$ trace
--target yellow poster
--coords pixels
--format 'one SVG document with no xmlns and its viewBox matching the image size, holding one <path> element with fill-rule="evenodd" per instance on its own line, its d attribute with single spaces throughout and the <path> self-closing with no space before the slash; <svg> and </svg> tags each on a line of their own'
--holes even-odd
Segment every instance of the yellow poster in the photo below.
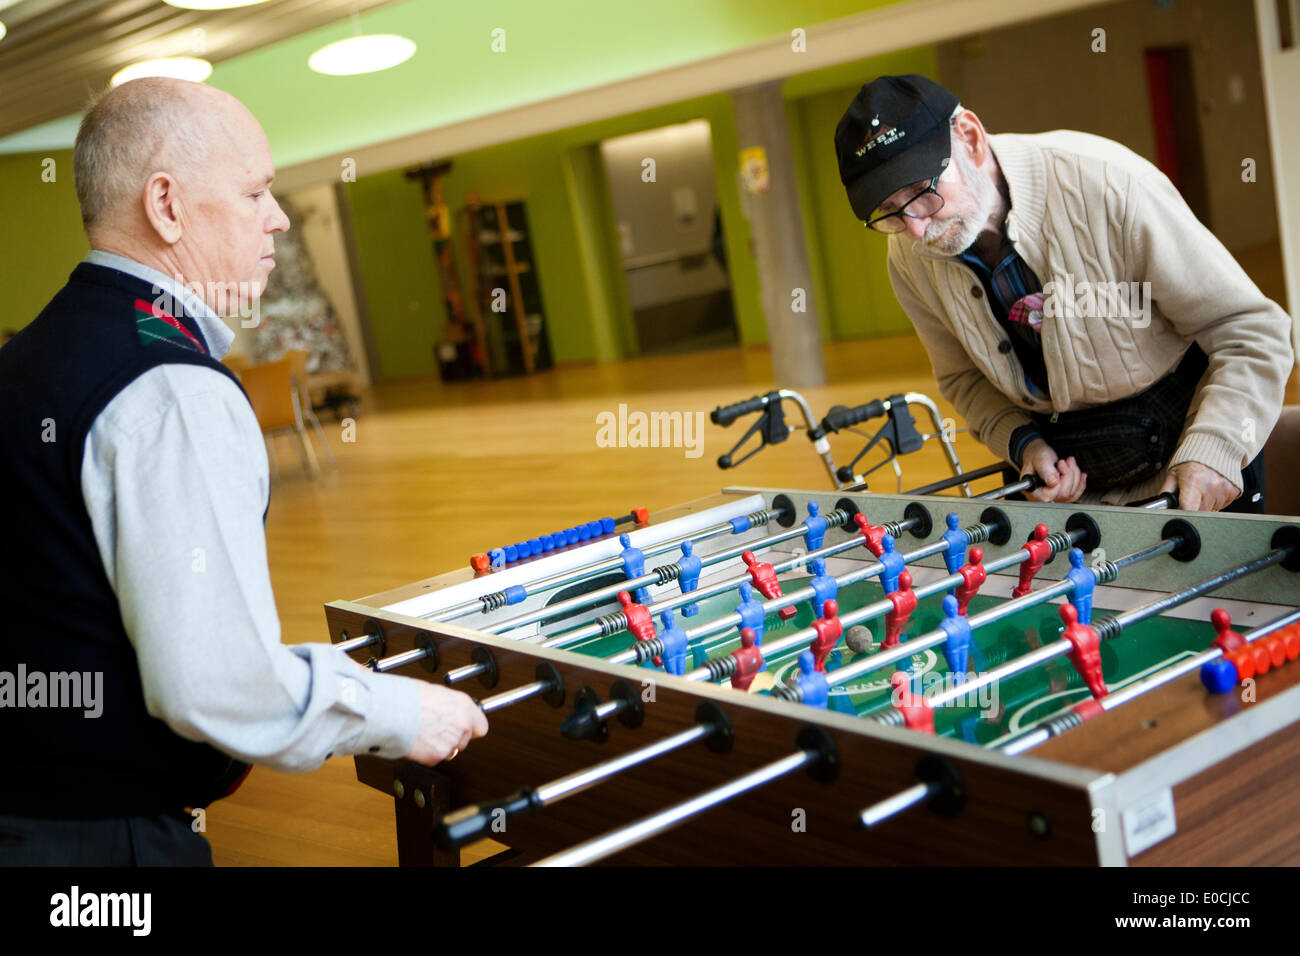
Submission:
<svg viewBox="0 0 1300 956">
<path fill-rule="evenodd" d="M 740 170 L 742 185 L 745 191 L 751 195 L 755 195 L 768 192 L 770 185 L 770 177 L 765 149 L 761 147 L 754 147 L 740 151 Z"/>
</svg>

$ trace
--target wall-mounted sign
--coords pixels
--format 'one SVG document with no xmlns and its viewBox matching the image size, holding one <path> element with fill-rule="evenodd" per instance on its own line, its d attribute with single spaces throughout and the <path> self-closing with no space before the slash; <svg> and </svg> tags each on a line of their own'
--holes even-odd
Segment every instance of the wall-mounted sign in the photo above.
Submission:
<svg viewBox="0 0 1300 956">
<path fill-rule="evenodd" d="M 755 147 L 740 151 L 740 170 L 742 186 L 748 194 L 755 195 L 768 192 L 770 187 L 770 176 L 765 149 L 761 147 Z"/>
</svg>

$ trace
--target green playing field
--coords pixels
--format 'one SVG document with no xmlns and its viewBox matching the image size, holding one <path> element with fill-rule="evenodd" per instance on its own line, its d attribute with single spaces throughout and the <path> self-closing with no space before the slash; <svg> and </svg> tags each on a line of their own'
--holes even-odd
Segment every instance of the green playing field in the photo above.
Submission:
<svg viewBox="0 0 1300 956">
<path fill-rule="evenodd" d="M 1087 697 L 1088 690 L 1067 657 L 1061 657 L 1002 682 L 978 690 L 935 712 L 936 731 L 982 744 L 1026 727 Z M 1113 691 L 1175 661 L 1205 651 L 1215 633 L 1210 623 L 1155 617 L 1134 625 L 1100 648 L 1106 686 Z M 1030 608 L 973 632 L 969 668 L 978 674 L 1059 639 L 1062 626 L 1055 603 Z M 864 716 L 891 708 L 889 676 L 895 667 L 885 667 L 830 691 L 830 709 Z M 909 662 L 915 686 L 928 692 L 953 686 L 942 645 L 918 652 Z M 697 667 L 708 657 L 724 656 L 739 647 L 738 631 L 734 628 L 694 641 L 687 655 L 687 669 Z M 765 692 L 774 682 L 785 683 L 797 676 L 800 647 L 767 660 L 768 680 L 759 675 L 750 691 Z M 936 629 L 943 618 L 941 593 L 921 600 L 911 618 L 904 638 L 920 636 Z M 699 601 L 700 613 L 690 619 L 677 615 L 678 624 L 688 630 L 735 610 L 739 598 L 734 591 Z M 884 591 L 874 579 L 840 588 L 837 598 L 841 615 L 881 599 Z M 797 605 L 798 614 L 787 622 L 770 613 L 765 622 L 764 644 L 808 626 L 814 617 L 810 600 Z M 626 631 L 609 637 L 595 638 L 568 649 L 603 658 L 628 648 L 632 639 Z M 828 672 L 864 657 L 851 652 L 842 640 L 826 661 Z M 972 616 L 1005 600 L 976 595 L 967 611 Z M 884 616 L 867 622 L 877 647 L 884 637 Z M 782 579 L 782 588 L 788 591 L 807 585 L 808 577 Z M 1110 615 L 1106 609 L 1094 606 L 1093 621 Z"/>
</svg>

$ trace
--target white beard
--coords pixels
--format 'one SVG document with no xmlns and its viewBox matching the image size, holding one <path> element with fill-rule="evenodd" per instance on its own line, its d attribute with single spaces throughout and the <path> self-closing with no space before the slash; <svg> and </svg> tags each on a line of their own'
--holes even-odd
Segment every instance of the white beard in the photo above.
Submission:
<svg viewBox="0 0 1300 956">
<path fill-rule="evenodd" d="M 933 254 L 948 256 L 955 256 L 969 249 L 975 242 L 995 209 L 998 197 L 994 186 L 959 149 L 954 149 L 952 157 L 963 182 L 974 205 L 974 210 L 970 216 L 938 219 L 930 223 L 923 236 L 918 242 L 921 248 Z"/>
</svg>

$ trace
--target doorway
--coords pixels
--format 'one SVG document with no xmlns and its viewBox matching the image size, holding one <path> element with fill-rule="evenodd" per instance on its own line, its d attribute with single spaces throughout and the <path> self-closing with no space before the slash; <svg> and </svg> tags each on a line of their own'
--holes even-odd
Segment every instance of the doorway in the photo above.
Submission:
<svg viewBox="0 0 1300 956">
<path fill-rule="evenodd" d="M 606 140 L 599 147 L 609 191 L 620 259 L 641 354 L 660 354 L 732 346 L 739 342 L 723 239 L 709 125 L 702 119 Z"/>
<path fill-rule="evenodd" d="M 1190 49 L 1187 45 L 1149 49 L 1143 51 L 1156 149 L 1156 164 L 1179 191 L 1201 223 L 1211 228 L 1205 166 L 1201 145 L 1201 133 Z"/>
</svg>

